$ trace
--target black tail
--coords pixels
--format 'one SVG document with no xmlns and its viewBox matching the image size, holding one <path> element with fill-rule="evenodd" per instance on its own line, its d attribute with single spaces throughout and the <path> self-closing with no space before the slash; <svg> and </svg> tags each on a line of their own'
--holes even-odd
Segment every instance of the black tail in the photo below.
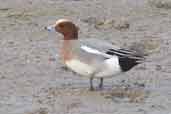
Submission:
<svg viewBox="0 0 171 114">
<path fill-rule="evenodd" d="M 116 49 L 110 49 L 105 53 L 110 55 L 114 55 L 118 56 L 119 60 L 119 63 L 122 70 L 123 71 L 125 72 L 129 70 L 135 66 L 143 62 L 144 60 L 145 62 L 145 57 L 142 55 L 138 54 L 134 51 L 132 51 L 124 49 L 114 50 Z"/>
</svg>

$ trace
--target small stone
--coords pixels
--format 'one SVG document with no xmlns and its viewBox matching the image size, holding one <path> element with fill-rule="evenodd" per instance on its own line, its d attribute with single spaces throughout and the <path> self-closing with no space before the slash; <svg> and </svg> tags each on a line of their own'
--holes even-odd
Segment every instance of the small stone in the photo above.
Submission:
<svg viewBox="0 0 171 114">
<path fill-rule="evenodd" d="M 5 76 L 1 76 L 0 79 L 5 79 L 6 77 Z"/>
<path fill-rule="evenodd" d="M 14 43 L 14 41 L 9 41 L 8 44 L 13 45 Z"/>
<path fill-rule="evenodd" d="M 139 87 L 145 87 L 145 84 L 144 83 L 140 83 L 136 82 L 133 84 Z"/>
<path fill-rule="evenodd" d="M 97 21 L 96 17 L 89 17 L 85 19 L 82 19 L 82 21 L 91 25 L 97 23 Z"/>
<path fill-rule="evenodd" d="M 156 69 L 155 67 L 156 71 L 158 71 L 162 70 L 162 66 L 160 65 L 156 65 Z"/>
<path fill-rule="evenodd" d="M 114 27 L 115 21 L 114 19 L 107 19 L 109 20 L 99 21 L 96 22 L 94 27 L 97 29 L 109 29 L 110 27 L 110 29 Z"/>
<path fill-rule="evenodd" d="M 130 28 L 130 24 L 128 23 L 129 22 L 124 19 L 120 19 L 119 21 L 116 21 L 114 28 L 118 30 L 125 30 Z"/>
</svg>

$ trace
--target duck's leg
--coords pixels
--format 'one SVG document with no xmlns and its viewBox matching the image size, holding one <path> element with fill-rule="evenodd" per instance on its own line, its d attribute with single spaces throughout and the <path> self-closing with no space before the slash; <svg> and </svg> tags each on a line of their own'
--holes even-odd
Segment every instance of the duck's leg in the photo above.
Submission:
<svg viewBox="0 0 171 114">
<path fill-rule="evenodd" d="M 94 76 L 90 77 L 90 91 L 93 91 L 94 90 L 93 83 L 93 77 Z"/>
<path fill-rule="evenodd" d="M 101 77 L 100 80 L 99 88 L 102 89 L 103 87 L 103 77 Z"/>
</svg>

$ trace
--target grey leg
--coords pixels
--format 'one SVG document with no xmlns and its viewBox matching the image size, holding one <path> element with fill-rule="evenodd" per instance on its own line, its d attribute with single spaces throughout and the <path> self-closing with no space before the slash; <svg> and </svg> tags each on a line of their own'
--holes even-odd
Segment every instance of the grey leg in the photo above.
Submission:
<svg viewBox="0 0 171 114">
<path fill-rule="evenodd" d="M 103 77 L 101 77 L 100 80 L 99 88 L 102 89 L 103 87 Z"/>
<path fill-rule="evenodd" d="M 90 91 L 93 91 L 94 90 L 93 83 L 93 77 L 90 77 Z"/>
</svg>

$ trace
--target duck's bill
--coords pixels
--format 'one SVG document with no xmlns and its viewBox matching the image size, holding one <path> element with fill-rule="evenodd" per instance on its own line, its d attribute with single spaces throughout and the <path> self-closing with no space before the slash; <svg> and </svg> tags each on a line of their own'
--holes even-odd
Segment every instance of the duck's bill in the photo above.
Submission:
<svg viewBox="0 0 171 114">
<path fill-rule="evenodd" d="M 50 32 L 55 32 L 56 30 L 55 31 L 55 27 L 56 26 L 53 25 L 45 27 L 45 31 L 46 30 Z"/>
</svg>

